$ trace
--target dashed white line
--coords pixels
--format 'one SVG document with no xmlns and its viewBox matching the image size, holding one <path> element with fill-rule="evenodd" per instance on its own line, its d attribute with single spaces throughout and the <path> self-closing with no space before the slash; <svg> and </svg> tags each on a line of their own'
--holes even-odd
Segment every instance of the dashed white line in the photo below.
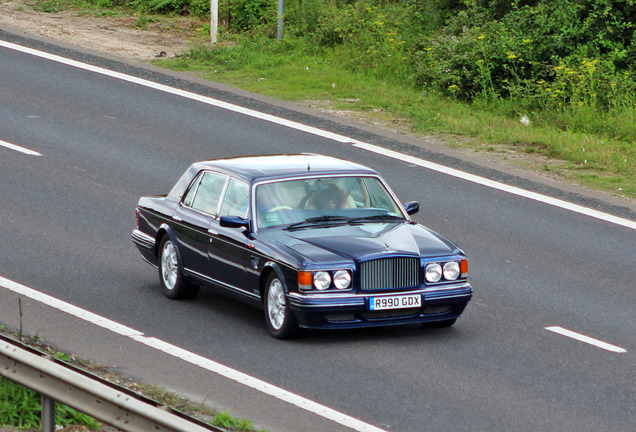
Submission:
<svg viewBox="0 0 636 432">
<path fill-rule="evenodd" d="M 16 293 L 52 307 L 75 317 L 113 332 L 172 356 L 251 388 L 279 399 L 304 410 L 359 432 L 388 432 L 377 427 L 291 392 L 224 365 L 156 338 L 146 336 L 141 332 L 31 288 L 0 276 L 0 286 Z"/>
<path fill-rule="evenodd" d="M 544 328 L 547 330 L 570 338 L 571 338 L 597 347 L 609 351 L 619 353 L 625 353 L 627 352 L 624 348 L 593 338 L 564 328 L 559 326 L 552 326 Z"/>
<path fill-rule="evenodd" d="M 38 152 L 31 150 L 27 148 L 23 147 L 13 144 L 0 140 L 0 146 L 3 147 L 28 155 L 33 156 L 42 156 L 42 154 Z"/>
</svg>

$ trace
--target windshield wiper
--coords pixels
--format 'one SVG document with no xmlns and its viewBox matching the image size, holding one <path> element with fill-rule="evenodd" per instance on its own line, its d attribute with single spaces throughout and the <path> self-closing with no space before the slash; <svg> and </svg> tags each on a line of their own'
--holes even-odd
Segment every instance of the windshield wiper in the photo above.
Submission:
<svg viewBox="0 0 636 432">
<path fill-rule="evenodd" d="M 348 223 L 376 222 L 395 221 L 402 220 L 406 220 L 402 217 L 389 214 L 377 214 L 379 215 L 363 216 L 364 217 L 351 218 Z"/>
<path fill-rule="evenodd" d="M 351 220 L 349 217 L 343 216 L 327 215 L 322 216 L 314 217 L 303 220 L 305 221 L 298 222 L 288 225 L 285 229 L 289 230 L 307 225 L 308 226 L 329 222 L 348 222 Z"/>
</svg>

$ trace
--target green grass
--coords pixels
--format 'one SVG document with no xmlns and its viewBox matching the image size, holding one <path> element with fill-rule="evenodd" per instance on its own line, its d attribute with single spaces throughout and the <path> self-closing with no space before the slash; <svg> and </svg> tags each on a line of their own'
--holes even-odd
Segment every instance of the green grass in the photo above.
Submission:
<svg viewBox="0 0 636 432">
<path fill-rule="evenodd" d="M 94 364 L 77 356 L 60 352 L 49 346 L 42 343 L 40 339 L 36 337 L 24 336 L 22 342 L 35 348 L 62 361 L 70 363 L 87 371 L 124 386 L 157 402 L 182 412 L 197 416 L 215 426 L 223 427 L 229 432 L 267 432 L 262 429 L 256 429 L 251 421 L 232 417 L 228 411 L 223 412 L 200 405 L 194 405 L 188 399 L 181 396 L 167 391 L 159 386 L 127 380 L 117 373 L 109 373 L 105 367 Z M 20 428 L 40 428 L 41 404 L 41 396 L 37 393 L 5 378 L 0 375 L 0 426 L 6 426 Z M 100 424 L 92 418 L 82 413 L 76 411 L 62 404 L 56 403 L 56 424 L 62 426 L 74 425 L 85 426 L 93 430 L 101 430 Z M 0 333 L 17 339 L 17 334 L 6 329 L 4 325 L 0 324 Z"/>
<path fill-rule="evenodd" d="M 41 398 L 39 394 L 29 389 L 0 376 L 0 426 L 7 426 L 21 428 L 41 428 Z M 133 388 L 158 402 L 184 412 L 196 412 L 212 418 L 209 424 L 222 427 L 229 431 L 244 432 L 252 432 L 256 431 L 252 422 L 245 419 L 238 419 L 230 415 L 229 411 L 219 412 L 198 406 L 193 406 L 183 397 L 167 392 L 160 387 L 141 384 L 134 384 Z M 60 403 L 56 403 L 56 424 L 61 426 L 78 425 L 85 426 L 92 430 L 101 430 L 100 424 L 92 418 Z M 58 352 L 55 357 L 66 361 L 70 360 L 70 356 Z"/>
<path fill-rule="evenodd" d="M 158 65 L 175 70 L 195 72 L 204 78 L 284 100 L 301 102 L 309 101 L 338 110 L 356 111 L 363 117 L 389 125 L 398 125 L 410 132 L 423 135 L 440 135 L 449 140 L 449 144 L 475 149 L 541 156 L 546 160 L 559 160 L 564 163 L 551 165 L 552 174 L 618 195 L 636 199 L 636 110 L 605 114 L 591 113 L 585 110 L 530 112 L 518 111 L 514 104 L 504 101 L 477 101 L 470 104 L 381 81 L 368 74 L 352 72 L 336 66 L 337 60 L 305 54 L 303 47 L 288 41 L 281 43 L 269 40 L 233 36 L 231 40 L 220 43 L 218 48 L 193 47 L 189 53 L 177 58 L 157 61 Z M 525 114 L 530 120 L 530 126 L 523 125 L 520 120 Z M 542 171 L 544 163 L 531 167 Z"/>
<path fill-rule="evenodd" d="M 295 101 L 329 109 L 355 112 L 357 117 L 423 136 L 435 135 L 438 142 L 446 140 L 449 145 L 466 147 L 483 152 L 534 156 L 525 165 L 540 172 L 549 164 L 551 175 L 630 198 L 636 198 L 636 95 L 627 75 L 616 76 L 617 80 L 616 94 L 605 94 L 613 109 L 593 109 L 594 90 L 607 75 L 594 75 L 600 65 L 590 61 L 553 67 L 554 83 L 533 84 L 532 91 L 524 90 L 524 81 L 511 82 L 511 99 L 502 99 L 489 93 L 469 103 L 454 99 L 452 90 L 443 95 L 416 89 L 402 83 L 409 82 L 408 74 L 402 69 L 399 76 L 372 66 L 387 65 L 375 52 L 360 52 L 357 39 L 329 48 L 315 46 L 309 40 L 295 37 L 289 30 L 283 42 L 272 39 L 272 29 L 262 28 L 238 34 L 221 27 L 220 42 L 213 50 L 206 44 L 200 18 L 192 18 L 192 49 L 178 58 L 157 60 L 154 64 L 175 70 L 193 72 L 206 79 L 284 100 Z M 136 27 L 144 28 L 150 23 L 170 22 L 171 16 L 139 14 L 139 10 L 108 6 L 115 3 L 109 0 L 39 0 L 41 10 L 70 9 L 88 11 L 94 15 L 112 12 L 137 16 Z M 575 96 L 569 104 L 553 104 L 550 99 L 569 87 Z M 369 32 L 378 30 L 376 21 L 370 20 Z M 524 115 L 531 121 L 528 127 L 519 122 Z M 390 46 L 383 46 L 384 59 L 391 53 Z M 360 37 L 369 37 L 372 33 L 363 33 Z M 582 75 L 580 82 L 571 79 Z"/>
<path fill-rule="evenodd" d="M 41 398 L 39 394 L 7 379 L 0 376 L 0 425 L 5 426 L 10 426 L 22 428 L 39 428 L 41 425 L 40 421 L 41 411 Z M 76 411 L 62 404 L 56 403 L 56 424 L 61 426 L 76 425 L 82 425 L 94 430 L 100 430 L 99 423 L 92 418 L 82 413 Z"/>
</svg>

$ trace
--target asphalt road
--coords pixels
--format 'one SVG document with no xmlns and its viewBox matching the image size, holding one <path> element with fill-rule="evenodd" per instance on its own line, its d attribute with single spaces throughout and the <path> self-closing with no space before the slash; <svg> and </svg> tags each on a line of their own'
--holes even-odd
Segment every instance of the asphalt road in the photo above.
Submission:
<svg viewBox="0 0 636 432">
<path fill-rule="evenodd" d="M 37 151 L 43 156 L 32 156 L 0 144 L 0 275 L 335 409 L 387 431 L 636 431 L 636 230 L 402 162 L 312 134 L 6 48 L 0 46 L 0 141 Z M 192 161 L 239 155 L 314 152 L 351 159 L 375 168 L 384 175 L 403 202 L 417 199 L 423 206 L 415 219 L 448 237 L 467 252 L 475 295 L 463 316 L 452 329 L 423 330 L 419 326 L 335 332 L 308 332 L 300 339 L 282 342 L 268 336 L 261 312 L 205 289 L 194 301 L 174 302 L 163 298 L 153 269 L 142 262 L 129 237 L 134 224 L 134 207 L 139 196 L 166 192 Z M 327 129 L 373 143 L 635 220 L 634 210 L 569 192 L 554 184 L 539 183 L 440 154 L 398 138 L 290 109 L 286 106 L 154 71 L 26 40 L 0 31 L 0 39 L 18 42 Z M 133 373 L 201 398 L 211 394 L 212 375 L 190 373 L 176 361 L 170 377 L 152 373 L 163 365 L 121 365 Z M 62 334 L 31 316 L 43 339 L 74 348 L 79 354 L 96 352 L 94 341 Z M 622 348 L 627 352 L 613 352 L 545 329 L 555 325 Z M 104 336 L 98 351 L 121 351 Z M 136 346 L 128 343 L 124 357 L 134 362 Z M 333 430 L 323 422 L 297 430 Z M 224 400 L 217 392 L 209 399 Z M 260 406 L 267 412 L 267 398 Z"/>
</svg>

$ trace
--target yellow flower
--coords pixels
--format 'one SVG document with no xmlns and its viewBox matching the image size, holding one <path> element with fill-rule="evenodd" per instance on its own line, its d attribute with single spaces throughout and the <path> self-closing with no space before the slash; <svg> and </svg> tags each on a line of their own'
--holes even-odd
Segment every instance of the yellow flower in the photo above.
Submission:
<svg viewBox="0 0 636 432">
<path fill-rule="evenodd" d="M 480 34 L 477 39 L 481 40 L 485 39 L 485 35 L 481 34 Z"/>
<path fill-rule="evenodd" d="M 533 42 L 532 39 L 523 39 L 523 41 L 521 41 L 525 44 L 528 44 Z"/>
<path fill-rule="evenodd" d="M 514 53 L 510 52 L 506 54 L 508 59 L 514 59 L 518 57 L 514 54 Z"/>
</svg>

